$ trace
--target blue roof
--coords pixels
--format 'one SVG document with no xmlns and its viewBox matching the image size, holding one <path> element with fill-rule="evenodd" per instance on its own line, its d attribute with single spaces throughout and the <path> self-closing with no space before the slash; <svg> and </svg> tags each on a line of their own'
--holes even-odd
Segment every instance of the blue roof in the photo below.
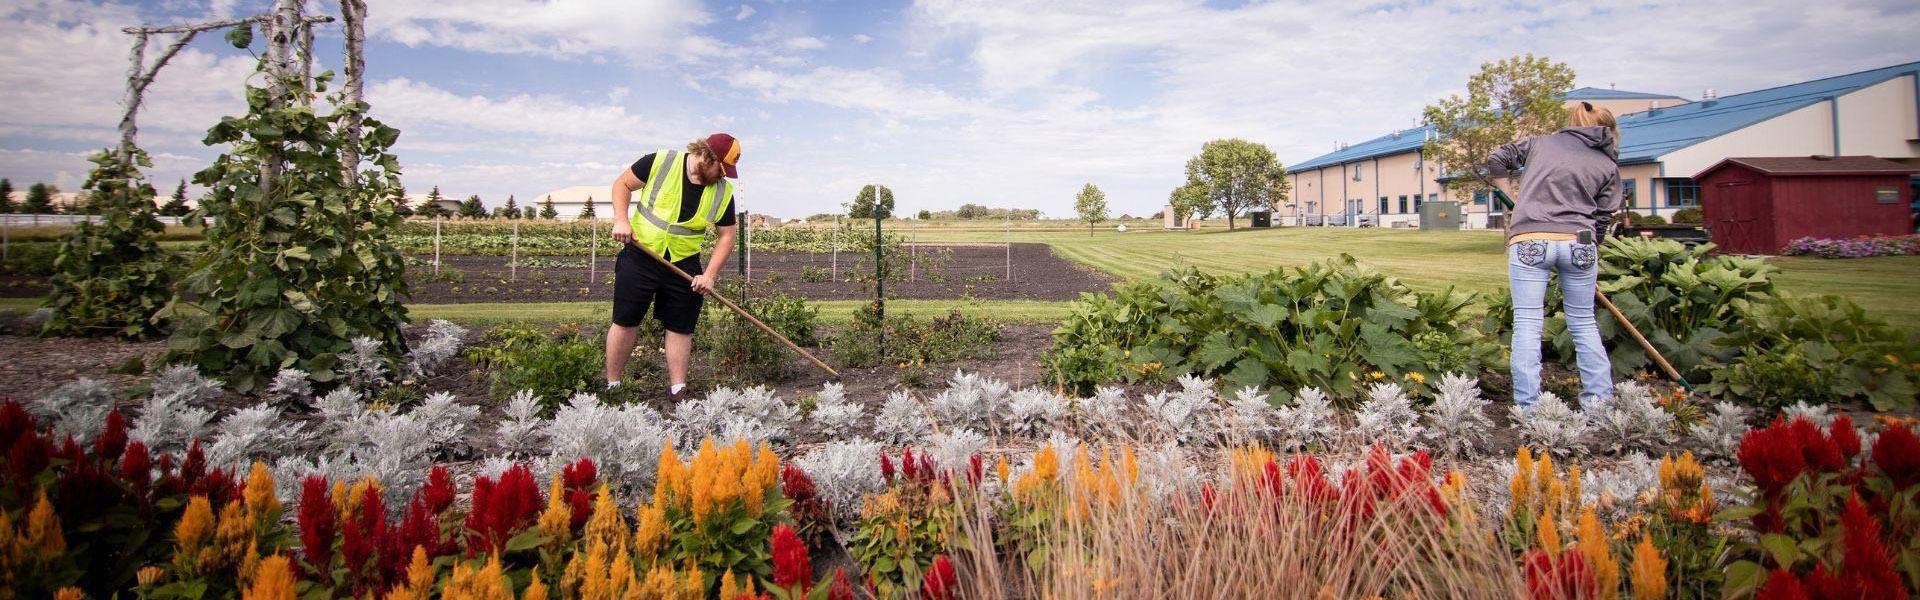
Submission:
<svg viewBox="0 0 1920 600">
<path fill-rule="evenodd" d="M 1624 115 L 1619 120 L 1622 141 L 1619 158 L 1621 164 L 1652 163 L 1663 155 L 1810 105 L 1900 76 L 1920 72 L 1920 61 L 1783 86 Z"/>
<path fill-rule="evenodd" d="M 1621 165 L 1654 162 L 1663 155 L 1836 96 L 1852 92 L 1902 75 L 1913 74 L 1920 77 L 1920 61 L 1887 67 L 1624 115 L 1619 118 L 1622 142 L 1619 157 Z M 1422 126 L 1362 142 L 1288 167 L 1290 173 L 1418 150 L 1432 126 Z M 1656 99 L 1673 97 L 1581 87 L 1568 93 L 1569 99 L 1595 99 L 1578 94 L 1593 93 L 1627 95 L 1595 96 L 1601 99 Z"/>
<path fill-rule="evenodd" d="M 1583 87 L 1569 91 L 1564 95 L 1564 99 L 1571 100 L 1607 100 L 1664 99 L 1679 98 L 1672 95 L 1625 91 L 1587 87 Z"/>
</svg>

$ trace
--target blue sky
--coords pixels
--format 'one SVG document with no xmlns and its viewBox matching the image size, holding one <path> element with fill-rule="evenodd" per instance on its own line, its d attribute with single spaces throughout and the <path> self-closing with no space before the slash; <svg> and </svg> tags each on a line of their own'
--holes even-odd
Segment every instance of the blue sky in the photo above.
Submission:
<svg viewBox="0 0 1920 600">
<path fill-rule="evenodd" d="M 836 211 L 866 182 L 893 186 L 903 210 L 950 209 L 964 202 L 1038 208 L 1053 216 L 1069 216 L 1074 192 L 1090 181 L 1108 192 L 1112 214 L 1149 214 L 1181 180 L 1183 163 L 1208 139 L 1237 136 L 1266 144 L 1287 164 L 1414 124 L 1422 105 L 1459 90 L 1480 62 L 1532 51 L 1572 64 L 1581 84 L 1698 97 L 1706 87 L 1726 94 L 1910 61 L 1920 10 L 1912 2 L 1740 0 L 1531 3 L 1506 1 L 1352 3 L 1333 0 L 1262 2 L 1089 0 L 862 2 L 646 0 L 373 0 L 371 5 L 368 96 L 376 115 L 403 130 L 398 149 L 409 191 L 481 196 L 490 205 L 571 185 L 604 185 L 639 155 L 724 129 L 743 139 L 741 206 L 786 217 Z M 0 0 L 0 175 L 16 182 L 48 181 L 74 192 L 85 177 L 85 154 L 114 141 L 130 40 L 119 27 L 258 13 L 263 0 L 166 0 L 138 3 Z M 152 177 L 165 190 L 220 152 L 198 143 L 208 125 L 241 109 L 241 85 L 254 66 L 252 57 L 206 35 L 161 74 L 142 113 L 140 143 L 157 158 Z M 338 62 L 338 30 L 322 30 L 318 51 L 325 67 Z M 337 3 L 314 2 L 309 10 L 337 13 Z"/>
</svg>

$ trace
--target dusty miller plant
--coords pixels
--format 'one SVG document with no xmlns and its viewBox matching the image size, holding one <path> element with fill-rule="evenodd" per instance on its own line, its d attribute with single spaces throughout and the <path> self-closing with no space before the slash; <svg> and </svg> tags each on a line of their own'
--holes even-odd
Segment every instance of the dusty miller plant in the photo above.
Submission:
<svg viewBox="0 0 1920 600">
<path fill-rule="evenodd" d="M 796 465 L 811 478 L 821 498 L 827 501 L 835 519 L 843 525 L 852 523 L 859 515 L 865 496 L 885 490 L 885 483 L 882 478 L 879 457 L 882 449 L 879 443 L 862 438 L 855 438 L 847 440 L 834 441 L 810 451 L 797 459 Z"/>
<path fill-rule="evenodd" d="M 1613 398 L 1587 412 L 1592 419 L 1594 440 L 1608 452 L 1618 452 L 1632 449 L 1655 450 L 1674 441 L 1675 417 L 1657 404 L 1653 392 L 1638 382 L 1629 381 L 1618 384 Z"/>
<path fill-rule="evenodd" d="M 1461 374 L 1449 373 L 1442 377 L 1437 387 L 1437 395 L 1426 413 L 1426 429 L 1424 433 L 1437 451 L 1450 456 L 1466 456 L 1486 447 L 1492 424 L 1486 412 L 1491 402 L 1483 397 L 1478 380 Z"/>
<path fill-rule="evenodd" d="M 361 336 L 350 340 L 351 352 L 343 357 L 342 373 L 346 376 L 347 384 L 357 389 L 376 390 L 384 381 L 387 374 L 387 357 L 382 353 L 380 341 L 369 337 Z"/>
<path fill-rule="evenodd" d="M 1415 442 L 1424 429 L 1420 424 L 1420 415 L 1412 406 L 1411 399 L 1402 387 L 1396 383 L 1387 382 L 1374 384 L 1368 388 L 1368 398 L 1355 413 L 1355 426 L 1352 432 L 1361 444 L 1386 443 L 1390 447 L 1401 448 Z"/>
<path fill-rule="evenodd" d="M 987 448 L 989 440 L 985 435 L 970 429 L 960 428 L 946 430 L 933 435 L 928 439 L 925 449 L 935 460 L 940 468 L 958 470 L 967 469 L 970 458 L 979 454 Z"/>
<path fill-rule="evenodd" d="M 1241 387 L 1228 402 L 1227 410 L 1221 413 L 1221 429 L 1225 435 L 1253 441 L 1264 440 L 1275 432 L 1274 424 L 1275 412 L 1269 401 L 1269 395 L 1254 387 Z"/>
<path fill-rule="evenodd" d="M 1185 443 L 1207 438 L 1213 435 L 1210 426 L 1214 421 L 1210 410 L 1216 398 L 1212 383 L 1190 375 L 1183 375 L 1177 380 L 1182 389 L 1147 395 L 1144 400 L 1144 408 L 1162 435 L 1181 443 Z"/>
<path fill-rule="evenodd" d="M 709 435 L 722 434 L 740 439 L 773 440 L 785 440 L 793 424 L 798 421 L 798 407 L 783 400 L 770 388 L 762 385 L 742 390 L 722 387 L 713 391 L 706 398 L 683 400 L 675 409 L 675 417 L 679 424 L 685 445 L 692 446 Z"/>
<path fill-rule="evenodd" d="M 237 473 L 245 472 L 248 466 L 256 460 L 270 463 L 298 449 L 304 440 L 303 432 L 304 424 L 283 419 L 279 408 L 265 401 L 237 410 L 223 418 L 214 429 L 206 454 L 209 465 Z"/>
<path fill-rule="evenodd" d="M 1704 422 L 1694 425 L 1689 431 L 1694 443 L 1698 445 L 1703 455 L 1716 458 L 1727 459 L 1734 456 L 1740 441 L 1749 429 L 1747 422 L 1748 416 L 1747 410 L 1729 401 L 1722 401 L 1717 403 Z"/>
<path fill-rule="evenodd" d="M 172 365 L 165 368 L 149 383 L 152 393 L 143 403 L 140 416 L 130 434 L 135 439 L 141 440 L 155 454 L 185 451 L 194 441 L 203 437 L 215 413 L 204 407 L 221 391 L 218 383 L 201 375 L 196 368 L 188 365 Z"/>
<path fill-rule="evenodd" d="M 858 432 L 859 421 L 864 413 L 864 407 L 858 403 L 847 401 L 843 385 L 836 383 L 828 383 L 823 385 L 816 397 L 815 407 L 809 417 L 815 428 L 821 434 L 829 438 L 837 438 Z"/>
<path fill-rule="evenodd" d="M 467 433 L 478 416 L 480 407 L 460 404 L 451 392 L 442 391 L 429 394 L 409 413 L 416 419 L 427 424 L 431 453 L 443 458 L 467 457 L 472 449 Z"/>
<path fill-rule="evenodd" d="M 546 425 L 544 419 L 540 418 L 541 407 L 532 390 L 521 390 L 511 397 L 505 408 L 503 418 L 499 420 L 495 430 L 498 448 L 508 456 L 525 458 L 535 456 L 540 448 L 541 436 Z"/>
<path fill-rule="evenodd" d="M 115 402 L 115 390 L 109 382 L 84 377 L 59 387 L 27 406 L 32 415 L 43 423 L 52 423 L 55 437 L 61 439 L 70 436 L 82 444 L 89 443 L 101 429 Z"/>
<path fill-rule="evenodd" d="M 603 406 L 595 395 L 582 393 L 574 395 L 554 416 L 540 434 L 550 441 L 549 465 L 569 463 L 582 457 L 593 459 L 605 480 L 634 491 L 649 489 L 657 472 L 661 451 L 673 441 L 674 433 L 670 423 L 656 411 L 643 405 L 613 407 Z"/>
<path fill-rule="evenodd" d="M 1124 413 L 1127 403 L 1125 390 L 1117 387 L 1103 386 L 1096 389 L 1093 395 L 1080 401 L 1078 405 L 1078 414 L 1088 432 L 1112 436 L 1122 435 L 1126 428 Z"/>
<path fill-rule="evenodd" d="M 1319 388 L 1307 387 L 1301 389 L 1295 394 L 1293 404 L 1276 409 L 1275 420 L 1276 427 L 1288 446 L 1303 447 L 1328 442 L 1337 434 L 1335 409 L 1328 394 Z"/>
<path fill-rule="evenodd" d="M 1824 429 L 1828 428 L 1835 418 L 1827 405 L 1809 405 L 1803 399 L 1783 409 L 1786 420 L 1791 421 L 1798 418 L 1805 418 Z"/>
<path fill-rule="evenodd" d="M 907 391 L 896 391 L 891 393 L 874 419 L 874 434 L 883 441 L 894 444 L 904 444 L 919 440 L 933 429 L 934 423 L 932 418 L 928 416 L 922 406 Z"/>
<path fill-rule="evenodd" d="M 313 400 L 313 392 L 308 373 L 297 368 L 288 367 L 278 371 L 269 384 L 266 395 L 268 401 L 283 407 L 304 407 Z"/>
<path fill-rule="evenodd" d="M 1586 415 L 1569 407 L 1561 398 L 1551 392 L 1543 392 L 1537 402 L 1529 407 L 1515 406 L 1512 410 L 1512 420 L 1522 439 L 1539 451 L 1563 455 L 1573 454 L 1583 449 L 1591 427 Z"/>
<path fill-rule="evenodd" d="M 1004 404 L 1002 419 L 1007 431 L 1017 435 L 1036 436 L 1052 431 L 1055 423 L 1067 414 L 1070 402 L 1067 398 L 1038 387 L 1029 387 L 1014 393 Z"/>
<path fill-rule="evenodd" d="M 323 396 L 315 403 L 319 414 L 317 435 L 322 443 L 324 453 L 336 456 L 344 456 L 350 453 L 364 441 L 363 429 L 369 416 L 360 394 L 350 387 L 340 386 Z"/>
<path fill-rule="evenodd" d="M 405 500 L 424 483 L 424 479 L 432 464 L 433 439 L 428 423 L 410 413 L 401 415 L 391 407 L 367 411 L 362 442 L 348 453 L 356 478 L 371 476 L 384 485 L 388 500 Z"/>
<path fill-rule="evenodd" d="M 458 354 L 462 347 L 467 330 L 449 321 L 436 319 L 430 322 L 427 334 L 418 346 L 414 348 L 408 367 L 412 376 L 422 378 L 435 375 L 441 367 Z"/>
</svg>

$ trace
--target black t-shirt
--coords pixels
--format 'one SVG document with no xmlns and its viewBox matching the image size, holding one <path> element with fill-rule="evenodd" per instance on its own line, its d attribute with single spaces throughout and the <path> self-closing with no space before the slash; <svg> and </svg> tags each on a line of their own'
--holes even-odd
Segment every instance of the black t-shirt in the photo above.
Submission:
<svg viewBox="0 0 1920 600">
<path fill-rule="evenodd" d="M 679 217 L 675 221 L 684 221 L 693 217 L 698 209 L 698 205 L 706 187 L 693 185 L 689 182 L 683 182 Z M 634 176 L 643 182 L 647 182 L 652 174 L 656 153 L 649 153 L 641 158 L 632 165 L 631 170 Z M 735 202 L 728 202 L 723 214 L 713 225 L 718 226 L 734 226 L 736 222 Z M 644 206 L 644 199 L 636 198 L 636 202 Z"/>
</svg>

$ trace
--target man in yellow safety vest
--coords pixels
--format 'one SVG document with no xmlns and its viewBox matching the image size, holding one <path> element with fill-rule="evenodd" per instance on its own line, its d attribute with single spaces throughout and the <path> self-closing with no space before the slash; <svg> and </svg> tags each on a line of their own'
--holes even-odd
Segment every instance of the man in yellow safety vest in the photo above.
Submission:
<svg viewBox="0 0 1920 600">
<path fill-rule="evenodd" d="M 703 295 L 714 289 L 718 267 L 726 262 L 737 232 L 731 179 L 736 177 L 741 143 L 729 134 L 719 133 L 689 143 L 684 151 L 663 149 L 642 157 L 612 183 L 614 225 L 610 237 L 624 245 L 616 260 L 613 317 L 606 341 L 605 376 L 609 389 L 618 386 L 636 341 L 637 327 L 650 309 L 665 330 L 665 352 L 670 383 L 669 396 L 677 396 L 685 389 L 693 334 L 703 303 Z M 698 257 L 708 229 L 718 227 L 718 237 L 708 269 L 703 267 Z M 690 284 L 639 250 L 642 246 L 664 257 L 694 277 Z M 629 218 L 628 209 L 635 191 L 642 193 L 633 215 Z"/>
</svg>

